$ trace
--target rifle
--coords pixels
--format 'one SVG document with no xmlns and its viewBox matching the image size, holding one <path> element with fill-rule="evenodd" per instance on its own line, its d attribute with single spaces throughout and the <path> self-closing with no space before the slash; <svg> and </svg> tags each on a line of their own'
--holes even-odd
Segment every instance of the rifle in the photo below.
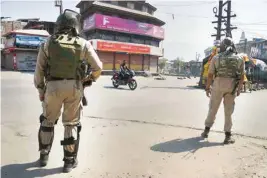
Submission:
<svg viewBox="0 0 267 178">
<path fill-rule="evenodd" d="M 237 87 L 238 88 L 240 80 L 241 80 L 240 76 L 238 76 L 235 82 L 235 85 L 233 91 L 231 93 L 233 96 L 236 92 Z"/>
<path fill-rule="evenodd" d="M 83 89 L 83 93 L 82 102 L 83 106 L 87 106 L 88 104 L 87 99 L 84 93 L 84 89 L 87 87 L 89 87 L 93 84 L 91 83 L 96 81 L 93 79 L 91 73 L 92 75 L 91 65 L 84 61 L 83 60 L 82 65 L 81 67 L 84 72 L 85 76 L 83 80 L 82 81 Z"/>
</svg>

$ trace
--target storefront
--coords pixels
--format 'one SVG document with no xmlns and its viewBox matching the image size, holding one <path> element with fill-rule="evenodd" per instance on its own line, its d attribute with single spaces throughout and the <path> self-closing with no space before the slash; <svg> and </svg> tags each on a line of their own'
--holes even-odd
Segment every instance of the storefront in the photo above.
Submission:
<svg viewBox="0 0 267 178">
<path fill-rule="evenodd" d="M 2 64 L 1 66 L 5 68 L 10 70 L 29 71 L 34 71 L 35 69 L 37 59 L 38 51 L 39 46 L 46 41 L 47 37 L 49 36 L 48 32 L 44 30 L 17 30 L 4 35 L 6 38 L 6 42 L 4 46 L 3 53 L 3 59 L 1 59 Z"/>
<path fill-rule="evenodd" d="M 127 64 L 132 70 L 139 71 L 146 71 L 150 70 L 150 72 L 155 73 L 157 73 L 158 59 L 161 56 L 163 56 L 163 50 L 160 48 L 154 46 L 142 45 L 136 45 L 128 43 L 113 42 L 109 41 L 99 40 L 90 40 L 100 59 L 103 63 L 103 66 L 104 70 L 119 70 L 121 63 L 125 60 Z"/>
</svg>

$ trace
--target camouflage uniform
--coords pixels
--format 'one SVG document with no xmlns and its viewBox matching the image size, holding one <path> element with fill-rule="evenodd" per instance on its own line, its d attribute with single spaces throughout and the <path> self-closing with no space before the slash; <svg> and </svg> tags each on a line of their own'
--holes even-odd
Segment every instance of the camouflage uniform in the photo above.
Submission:
<svg viewBox="0 0 267 178">
<path fill-rule="evenodd" d="M 40 120 L 41 125 L 39 131 L 38 140 L 39 138 L 40 162 L 40 166 L 45 166 L 48 160 L 48 156 L 53 142 L 54 134 L 54 126 L 61 114 L 61 109 L 63 105 L 62 121 L 65 129 L 64 134 L 64 140 L 60 142 L 64 149 L 64 162 L 65 160 L 64 168 L 71 168 L 76 164 L 77 166 L 77 153 L 78 151 L 81 127 L 80 118 L 82 107 L 80 103 L 83 95 L 83 88 L 81 80 L 82 80 L 81 76 L 82 74 L 79 67 L 83 60 L 87 60 L 93 69 L 92 76 L 95 80 L 100 76 L 102 68 L 102 63 L 99 59 L 90 42 L 77 36 L 74 37 L 67 34 L 59 34 L 49 37 L 46 43 L 40 48 L 37 61 L 34 78 L 35 87 L 38 89 L 40 97 L 44 96 L 44 99 L 42 103 L 43 107 L 43 114 Z M 65 171 L 67 172 L 71 171 L 69 169 Z"/>
<path fill-rule="evenodd" d="M 243 59 L 238 55 L 234 53 L 227 54 L 223 52 L 213 58 L 209 67 L 209 74 L 214 74 L 215 76 L 211 92 L 208 115 L 205 121 L 205 126 L 206 126 L 205 130 L 202 134 L 203 137 L 207 137 L 209 130 L 212 126 L 215 120 L 216 116 L 218 110 L 222 100 L 224 104 L 225 120 L 224 130 L 226 134 L 226 138 L 230 138 L 231 134 L 232 122 L 232 116 L 234 109 L 236 94 L 236 92 L 232 93 L 236 88 L 237 79 L 245 73 L 245 67 Z"/>
</svg>

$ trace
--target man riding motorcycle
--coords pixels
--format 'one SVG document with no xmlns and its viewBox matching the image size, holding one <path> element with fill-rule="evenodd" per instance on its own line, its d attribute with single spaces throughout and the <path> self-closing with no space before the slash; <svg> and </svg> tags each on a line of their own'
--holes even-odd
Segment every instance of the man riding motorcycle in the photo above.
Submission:
<svg viewBox="0 0 267 178">
<path fill-rule="evenodd" d="M 120 66 L 120 77 L 121 79 L 125 79 L 127 75 L 127 72 L 131 69 L 128 68 L 126 64 L 126 60 L 123 60 L 123 62 Z"/>
</svg>

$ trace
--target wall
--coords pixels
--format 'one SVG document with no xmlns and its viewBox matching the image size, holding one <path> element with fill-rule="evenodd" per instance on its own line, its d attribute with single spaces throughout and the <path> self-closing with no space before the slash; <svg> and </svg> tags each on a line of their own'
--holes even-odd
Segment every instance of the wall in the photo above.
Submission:
<svg viewBox="0 0 267 178">
<path fill-rule="evenodd" d="M 1 35 L 5 34 L 11 31 L 16 30 L 23 29 L 23 28 L 26 24 L 27 23 L 16 21 L 1 21 Z"/>
<path fill-rule="evenodd" d="M 3 67 L 7 69 L 13 70 L 13 53 L 8 53 L 10 54 L 6 54 L 4 60 L 4 66 Z"/>
<path fill-rule="evenodd" d="M 154 56 L 150 56 L 150 72 L 153 73 L 157 73 L 158 61 L 158 57 Z"/>
</svg>

